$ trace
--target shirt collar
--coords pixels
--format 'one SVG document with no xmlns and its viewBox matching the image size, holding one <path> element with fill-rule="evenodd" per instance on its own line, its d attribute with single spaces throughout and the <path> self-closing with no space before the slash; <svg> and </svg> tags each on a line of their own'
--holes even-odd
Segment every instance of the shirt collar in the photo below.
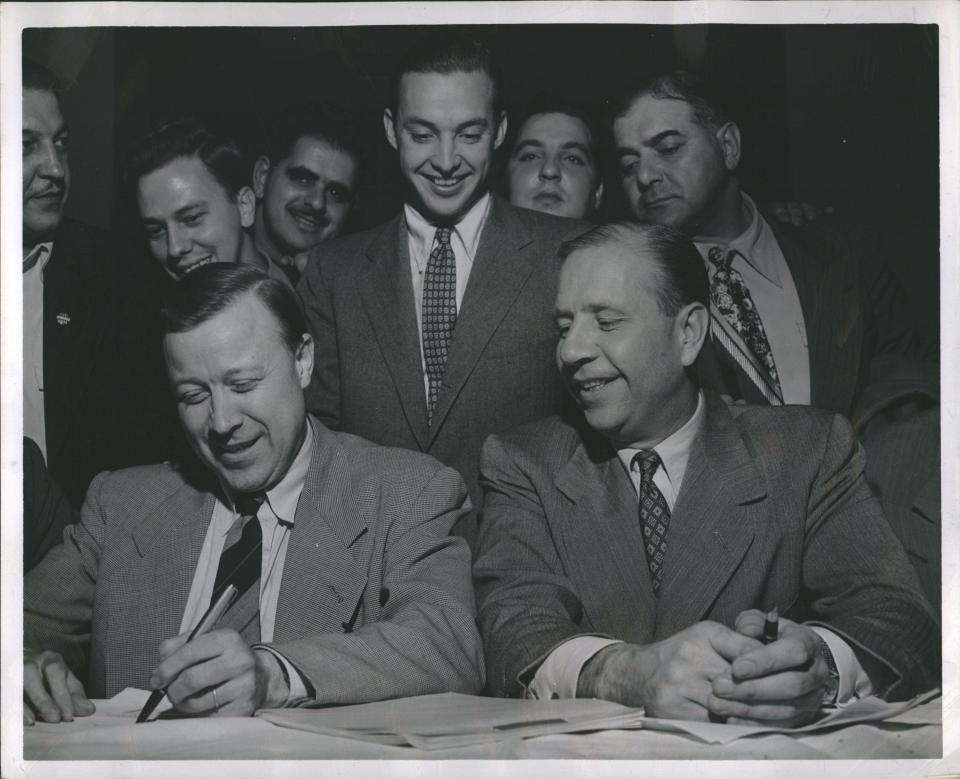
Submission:
<svg viewBox="0 0 960 779">
<path fill-rule="evenodd" d="M 760 274 L 776 285 L 780 286 L 780 276 L 774 254 L 767 248 L 770 241 L 775 239 L 769 226 L 760 214 L 753 200 L 745 193 L 741 193 L 742 202 L 748 214 L 749 224 L 746 230 L 726 245 L 726 248 L 735 250 Z M 716 243 L 698 243 L 704 254 Z"/>
<path fill-rule="evenodd" d="M 266 492 L 266 503 L 278 520 L 290 525 L 293 525 L 299 499 L 304 485 L 312 454 L 313 434 L 309 420 L 306 420 L 306 433 L 304 441 L 298 453 L 284 477 L 272 488 Z"/>
<path fill-rule="evenodd" d="M 488 191 L 457 223 L 452 231 L 466 251 L 467 259 L 472 263 L 478 247 L 480 236 L 490 210 L 492 199 Z M 408 232 L 415 248 L 412 253 L 413 258 L 421 269 L 428 259 L 434 241 L 437 225 L 432 224 L 409 204 L 405 204 L 404 213 Z"/>
<path fill-rule="evenodd" d="M 690 418 L 677 430 L 658 444 L 653 449 L 660 457 L 665 474 L 677 493 L 685 472 L 692 444 L 702 424 L 705 406 L 703 393 L 699 392 L 696 409 Z M 630 447 L 618 450 L 618 456 L 629 473 L 633 458 L 641 450 Z"/>
<path fill-rule="evenodd" d="M 38 266 L 38 270 L 42 272 L 52 255 L 53 241 L 37 244 L 24 255 L 24 264 L 26 264 L 28 258 L 35 253 L 39 252 L 39 256 L 36 262 L 36 266 Z"/>
</svg>

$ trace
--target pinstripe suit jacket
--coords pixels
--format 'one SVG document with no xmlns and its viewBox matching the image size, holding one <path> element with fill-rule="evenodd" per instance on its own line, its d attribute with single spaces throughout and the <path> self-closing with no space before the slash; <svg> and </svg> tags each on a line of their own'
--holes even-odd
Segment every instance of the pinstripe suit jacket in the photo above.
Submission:
<svg viewBox="0 0 960 779">
<path fill-rule="evenodd" d="M 566 399 L 553 361 L 556 342 L 553 314 L 558 270 L 557 250 L 562 241 L 585 232 L 589 224 L 518 208 L 494 195 L 455 326 L 443 382 L 431 424 L 428 426 L 419 337 L 408 255 L 408 234 L 402 215 L 373 229 L 316 247 L 298 288 L 316 341 L 313 380 L 307 391 L 308 408 L 329 426 L 382 444 L 426 452 L 459 471 L 467 483 L 473 505 L 479 507 L 478 466 L 480 447 L 489 433 L 504 432 L 520 424 L 560 412 Z M 455 531 L 472 543 L 476 530 L 472 514 L 457 524 Z"/>
<path fill-rule="evenodd" d="M 465 509 L 466 490 L 458 475 L 427 456 L 373 445 L 353 436 L 329 432 L 313 419 L 314 449 L 289 542 L 277 608 L 273 645 L 312 682 L 318 703 L 350 703 L 447 691 L 475 693 L 483 686 L 482 651 L 476 627 L 469 552 L 463 540 L 448 535 L 452 523 Z M 61 651 L 92 697 L 111 696 L 127 686 L 146 688 L 162 640 L 177 634 L 216 497 L 213 492 L 166 465 L 134 468 L 97 476 L 87 495 L 81 523 L 66 530 L 63 542 L 24 578 L 25 646 Z"/>
<path fill-rule="evenodd" d="M 849 425 L 840 417 L 806 407 L 728 407 L 708 392 L 705 421 L 692 446 L 685 476 L 672 514 L 660 599 L 653 597 L 637 516 L 637 498 L 627 474 L 613 449 L 588 430 L 578 430 L 555 419 L 533 423 L 503 437 L 490 437 L 481 455 L 481 483 L 486 494 L 479 525 L 479 553 L 473 570 L 490 687 L 498 695 L 518 695 L 526 680 L 555 646 L 578 634 L 601 634 L 641 644 L 661 640 L 696 622 L 707 619 L 731 626 L 742 609 L 776 607 L 790 620 L 825 625 L 849 642 L 866 669 L 880 669 L 881 692 L 900 698 L 935 685 L 939 672 L 939 628 L 907 559 L 863 477 L 861 456 Z"/>
</svg>

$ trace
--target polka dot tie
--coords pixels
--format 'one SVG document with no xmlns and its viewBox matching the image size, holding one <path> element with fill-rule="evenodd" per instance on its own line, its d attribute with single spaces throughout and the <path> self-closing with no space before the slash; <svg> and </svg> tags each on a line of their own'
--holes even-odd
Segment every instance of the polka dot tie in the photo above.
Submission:
<svg viewBox="0 0 960 779">
<path fill-rule="evenodd" d="M 731 266 L 737 250 L 713 246 L 708 253 L 708 259 L 716 268 L 711 284 L 710 293 L 714 303 L 753 354 L 766 369 L 773 383 L 775 393 L 778 397 L 782 397 L 778 374 L 771 348 L 760 317 L 741 274 Z"/>
<path fill-rule="evenodd" d="M 670 512 L 665 498 L 652 479 L 661 462 L 659 455 L 654 450 L 642 450 L 633 457 L 632 466 L 635 471 L 639 471 L 641 478 L 639 489 L 639 516 L 649 570 L 655 596 L 659 596 L 663 564 L 667 547 L 666 537 L 670 519 Z"/>
<path fill-rule="evenodd" d="M 424 356 L 429 386 L 427 401 L 428 421 L 432 424 L 433 411 L 438 397 L 457 315 L 456 302 L 456 260 L 450 241 L 451 228 L 441 227 L 436 230 L 434 244 L 429 257 L 425 274 L 422 303 L 422 333 Z"/>
</svg>

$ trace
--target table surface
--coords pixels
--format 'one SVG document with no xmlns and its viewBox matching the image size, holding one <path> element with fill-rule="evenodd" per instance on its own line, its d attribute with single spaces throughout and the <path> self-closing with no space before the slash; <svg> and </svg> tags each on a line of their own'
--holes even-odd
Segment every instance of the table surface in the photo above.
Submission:
<svg viewBox="0 0 960 779">
<path fill-rule="evenodd" d="M 650 730 L 613 730 L 582 734 L 553 735 L 452 749 L 426 751 L 404 746 L 390 746 L 305 732 L 276 726 L 260 718 L 221 718 L 156 721 L 143 726 L 127 722 L 39 724 L 24 728 L 24 760 L 200 760 L 204 759 L 259 760 L 333 760 L 378 759 L 407 760 L 553 758 L 608 759 L 816 759 L 939 758 L 942 747 L 942 725 L 905 726 L 892 723 L 857 724 L 829 731 L 804 734 L 770 734 L 747 737 L 722 746 L 703 743 L 688 735 Z M 922 706 L 935 713 L 941 711 L 942 699 L 938 697 Z"/>
</svg>

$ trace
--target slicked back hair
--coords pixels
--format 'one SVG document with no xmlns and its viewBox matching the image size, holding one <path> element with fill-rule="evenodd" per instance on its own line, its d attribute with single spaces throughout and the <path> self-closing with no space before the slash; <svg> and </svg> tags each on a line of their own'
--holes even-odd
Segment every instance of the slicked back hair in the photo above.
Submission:
<svg viewBox="0 0 960 779">
<path fill-rule="evenodd" d="M 241 189 L 250 185 L 250 169 L 238 145 L 232 140 L 218 135 L 194 117 L 187 117 L 163 125 L 151 131 L 135 142 L 128 155 L 127 170 L 127 182 L 132 188 L 136 187 L 140 179 L 161 168 L 178 158 L 197 158 L 205 166 L 231 199 L 235 202 Z"/>
<path fill-rule="evenodd" d="M 309 332 L 304 314 L 295 293 L 286 285 L 250 265 L 230 263 L 211 263 L 188 273 L 169 293 L 161 307 L 162 335 L 187 332 L 210 320 L 247 294 L 254 294 L 275 317 L 284 343 L 295 355 L 305 334 Z"/>
<path fill-rule="evenodd" d="M 273 166 L 290 155 L 300 138 L 311 138 L 324 143 L 336 150 L 349 154 L 359 165 L 360 157 L 360 149 L 357 139 L 357 134 L 346 118 L 339 114 L 319 107 L 313 107 L 306 109 L 294 110 L 271 118 L 266 129 L 262 135 L 258 153 L 267 156 Z"/>
<path fill-rule="evenodd" d="M 22 61 L 22 89 L 49 92 L 59 98 L 64 84 L 47 68 L 34 60 L 24 57 Z"/>
<path fill-rule="evenodd" d="M 613 104 L 612 120 L 625 116 L 637 101 L 646 96 L 662 99 L 682 100 L 691 106 L 695 121 L 703 127 L 713 132 L 732 120 L 716 92 L 703 77 L 690 71 L 677 70 L 672 72 L 658 75 L 647 80 L 625 94 Z"/>
<path fill-rule="evenodd" d="M 666 317 L 676 316 L 682 308 L 693 302 L 698 302 L 709 308 L 709 290 L 707 273 L 701 256 L 690 239 L 678 229 L 668 226 L 622 221 L 599 226 L 576 238 L 563 243 L 559 251 L 559 259 L 564 262 L 573 252 L 615 244 L 625 248 L 636 256 L 649 258 L 655 272 L 657 287 L 655 291 L 659 312 Z"/>
<path fill-rule="evenodd" d="M 493 107 L 495 116 L 498 120 L 502 109 L 502 76 L 489 48 L 479 40 L 451 34 L 440 29 L 431 31 L 413 46 L 400 61 L 392 79 L 389 103 L 396 117 L 400 82 L 403 76 L 409 73 L 431 73 L 442 74 L 483 72 L 490 78 L 493 85 Z"/>
</svg>

